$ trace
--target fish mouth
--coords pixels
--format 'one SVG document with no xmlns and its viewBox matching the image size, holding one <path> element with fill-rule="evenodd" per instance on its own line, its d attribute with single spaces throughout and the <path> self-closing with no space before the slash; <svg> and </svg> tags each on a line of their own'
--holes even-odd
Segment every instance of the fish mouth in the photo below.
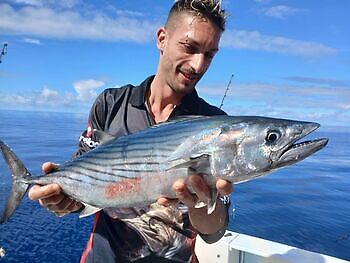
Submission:
<svg viewBox="0 0 350 263">
<path fill-rule="evenodd" d="M 300 140 L 314 131 L 321 126 L 317 123 L 304 123 L 302 131 L 294 140 L 292 140 L 289 144 L 285 146 L 275 165 L 276 168 L 292 164 L 300 161 L 320 150 L 328 144 L 328 138 L 317 138 L 312 140 L 300 141 Z"/>
</svg>

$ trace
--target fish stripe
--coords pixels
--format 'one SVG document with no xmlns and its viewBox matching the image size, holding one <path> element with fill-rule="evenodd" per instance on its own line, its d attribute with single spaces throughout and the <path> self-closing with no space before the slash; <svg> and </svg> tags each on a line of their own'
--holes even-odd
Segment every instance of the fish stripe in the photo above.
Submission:
<svg viewBox="0 0 350 263">
<path fill-rule="evenodd" d="M 126 139 L 120 139 L 120 141 L 112 146 L 116 147 L 121 146 L 122 146 L 126 144 L 130 146 L 131 145 L 142 143 L 146 143 L 153 142 L 157 143 L 158 142 L 161 144 L 168 143 L 170 138 L 171 138 L 172 142 L 174 140 L 181 142 L 185 138 L 187 138 L 193 134 L 195 134 L 209 128 L 206 126 L 201 126 L 196 129 L 197 128 L 189 127 L 191 129 L 187 131 L 182 128 L 184 127 L 180 127 L 176 129 L 173 129 L 169 131 L 165 130 L 159 131 L 157 133 L 153 132 L 143 133 L 141 137 L 137 134 L 132 134 L 127 137 L 124 138 Z"/>
<path fill-rule="evenodd" d="M 146 145 L 145 144 L 142 148 L 142 145 L 134 145 L 137 147 L 133 147 L 129 145 L 128 146 L 123 148 L 119 147 L 113 147 L 112 149 L 104 150 L 103 153 L 107 153 L 111 154 L 116 153 L 122 153 L 127 151 L 128 153 L 139 152 L 151 151 L 151 150 L 159 152 L 173 152 L 175 148 L 163 146 L 161 147 L 155 147 L 158 145 L 151 143 L 152 146 Z"/>
<path fill-rule="evenodd" d="M 68 172 L 81 175 L 95 180 L 106 182 L 114 182 L 121 178 L 137 178 L 140 176 L 129 176 L 125 175 L 125 172 L 132 173 L 138 173 L 142 172 L 149 173 L 160 173 L 159 169 L 138 169 L 112 168 L 113 173 L 104 171 L 100 169 L 97 168 L 99 167 L 92 168 L 94 167 L 88 167 L 77 164 L 77 165 L 69 167 L 70 168 L 64 169 Z M 117 173 L 119 172 L 124 172 L 122 173 Z M 72 178 L 74 177 L 70 177 L 68 178 Z M 111 178 L 109 179 L 106 178 Z"/>
<path fill-rule="evenodd" d="M 82 170 L 84 170 L 88 172 L 91 171 L 97 174 L 100 174 L 120 177 L 131 178 L 128 176 L 122 176 L 116 173 L 112 173 L 108 172 L 102 170 L 97 167 L 94 168 L 92 167 L 83 166 L 79 164 L 80 165 L 76 165 L 73 167 L 71 168 L 77 168 L 77 166 L 80 170 L 78 171 L 82 173 L 81 169 Z M 159 169 L 141 169 L 123 168 L 112 168 L 112 166 L 111 165 L 111 170 L 114 171 L 119 171 L 135 173 L 144 172 L 151 173 L 155 173 L 159 172 Z"/>
<path fill-rule="evenodd" d="M 90 177 L 85 174 L 81 174 L 84 175 L 83 177 L 80 178 L 75 175 L 80 173 L 79 172 L 75 172 L 77 173 L 73 176 L 67 173 L 62 173 L 59 175 L 55 174 L 55 176 L 44 176 L 37 178 L 33 178 L 32 180 L 28 180 L 29 183 L 33 184 L 43 185 L 49 183 L 57 183 L 61 180 L 59 179 L 65 179 L 73 181 L 84 184 L 89 184 L 95 186 L 99 185 L 97 183 L 87 182 L 85 179 L 84 181 L 84 176 Z"/>
<path fill-rule="evenodd" d="M 130 155 L 128 155 L 127 161 L 129 161 L 129 159 L 133 158 L 133 160 L 142 159 L 150 159 L 157 158 L 162 159 L 166 159 L 170 156 L 163 154 L 156 155 L 154 154 L 147 155 L 143 154 L 139 154 L 141 155 L 134 155 L 130 157 Z M 86 158 L 87 160 L 85 161 L 89 161 L 88 160 L 92 162 L 95 161 L 101 161 L 105 160 L 109 162 L 112 160 L 120 160 L 124 158 L 118 158 L 112 155 L 108 154 L 109 155 L 96 155 L 92 157 L 94 158 Z"/>
<path fill-rule="evenodd" d="M 89 183 L 91 185 L 99 185 L 98 181 L 99 182 L 104 182 L 108 183 L 112 182 L 116 182 L 116 180 L 115 178 L 109 179 L 103 179 L 107 177 L 106 176 L 104 177 L 98 176 L 94 176 L 83 172 L 83 171 L 75 169 L 72 169 L 68 175 L 66 174 L 62 174 L 61 177 L 63 178 L 67 178 L 71 179 L 75 181 L 79 181 L 80 180 L 85 183 Z M 86 178 L 94 179 L 91 181 L 95 181 L 96 182 L 95 184 L 90 181 L 91 180 L 87 181 Z M 78 179 L 78 178 L 82 178 L 83 179 Z M 70 175 L 71 174 L 73 175 Z"/>
<path fill-rule="evenodd" d="M 158 162 L 143 162 L 131 160 L 130 161 L 129 159 L 124 162 L 117 162 L 119 163 L 114 162 L 110 162 L 111 166 L 111 167 L 125 165 L 131 166 L 136 165 L 148 166 L 155 165 L 159 165 L 162 163 Z M 98 166 L 102 166 L 98 163 L 93 162 L 93 160 L 89 160 L 91 161 L 86 161 L 85 164 L 88 164 Z"/>
</svg>

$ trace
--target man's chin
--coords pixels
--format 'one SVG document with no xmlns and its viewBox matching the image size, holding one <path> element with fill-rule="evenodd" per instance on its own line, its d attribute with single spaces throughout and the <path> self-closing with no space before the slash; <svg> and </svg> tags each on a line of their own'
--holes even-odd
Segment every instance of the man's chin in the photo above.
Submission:
<svg viewBox="0 0 350 263">
<path fill-rule="evenodd" d="M 187 94 L 192 93 L 195 88 L 195 84 L 190 84 L 192 85 L 182 83 L 182 84 L 175 87 L 173 87 L 173 91 L 175 91 L 177 93 Z"/>
</svg>

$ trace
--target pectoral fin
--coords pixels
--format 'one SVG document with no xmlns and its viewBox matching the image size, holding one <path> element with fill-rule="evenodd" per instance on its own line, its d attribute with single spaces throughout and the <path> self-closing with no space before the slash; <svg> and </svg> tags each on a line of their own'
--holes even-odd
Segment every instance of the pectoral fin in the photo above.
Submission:
<svg viewBox="0 0 350 263">
<path fill-rule="evenodd" d="M 174 151 L 169 158 L 169 160 L 173 160 L 184 159 L 192 158 L 194 154 L 198 156 L 206 154 L 208 154 L 208 145 L 212 145 L 215 140 L 219 137 L 222 131 L 222 127 L 216 127 L 218 128 L 207 129 L 199 134 L 194 136 L 190 137 L 181 143 Z"/>
<path fill-rule="evenodd" d="M 207 174 L 210 170 L 210 155 L 206 154 L 203 154 L 198 156 L 192 157 L 187 161 L 183 160 L 177 160 L 171 161 L 177 163 L 166 170 L 168 170 L 183 168 L 188 168 L 192 170 L 194 172 Z"/>
<path fill-rule="evenodd" d="M 102 209 L 100 208 L 98 208 L 87 204 L 85 204 L 84 203 L 85 207 L 81 213 L 80 212 L 79 218 L 81 218 L 89 216 L 96 213 Z"/>
</svg>

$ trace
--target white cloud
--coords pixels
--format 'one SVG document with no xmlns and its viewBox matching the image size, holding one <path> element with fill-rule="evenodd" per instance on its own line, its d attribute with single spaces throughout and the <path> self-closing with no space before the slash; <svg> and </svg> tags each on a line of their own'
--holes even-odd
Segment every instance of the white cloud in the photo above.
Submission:
<svg viewBox="0 0 350 263">
<path fill-rule="evenodd" d="M 10 105 L 16 105 L 20 104 L 21 105 L 26 104 L 30 104 L 32 102 L 31 98 L 26 97 L 21 95 L 4 95 L 0 97 L 1 104 Z"/>
<path fill-rule="evenodd" d="M 338 103 L 336 106 L 341 109 L 346 110 L 350 110 L 350 103 Z"/>
<path fill-rule="evenodd" d="M 0 13 L 2 16 L 0 22 L 0 31 L 4 34 L 21 35 L 30 36 L 31 39 L 40 38 L 71 39 L 85 39 L 97 41 L 122 41 L 137 42 L 141 43 L 153 40 L 155 31 L 159 23 L 143 19 L 142 14 L 125 10 L 118 10 L 113 7 L 105 7 L 108 9 L 114 8 L 113 15 L 109 15 L 101 11 L 93 11 L 85 12 L 80 10 L 79 12 L 72 9 L 59 9 L 44 5 L 45 1 L 35 0 L 17 0 L 35 3 L 38 6 L 25 6 L 16 9 L 7 4 L 0 4 Z M 299 40 L 278 36 L 265 35 L 256 31 L 232 30 L 227 30 L 224 34 L 221 45 L 225 47 L 281 53 L 309 57 L 316 57 L 336 54 L 337 50 L 320 43 Z M 66 5 L 73 5 L 76 1 L 65 1 Z"/>
<path fill-rule="evenodd" d="M 30 44 L 38 45 L 42 45 L 41 41 L 37 39 L 29 38 L 24 38 L 23 41 Z"/>
<path fill-rule="evenodd" d="M 233 30 L 227 30 L 224 34 L 221 43 L 222 47 L 227 47 L 239 49 L 246 49 L 251 50 L 272 52 L 308 57 L 317 57 L 333 55 L 337 54 L 337 50 L 320 43 L 303 41 L 279 36 L 264 35 L 259 32 L 255 31 Z"/>
<path fill-rule="evenodd" d="M 306 120 L 319 122 L 324 124 L 343 125 L 347 125 L 350 118 L 350 86 L 338 87 L 331 87 L 322 85 L 306 86 L 266 83 L 234 83 L 231 87 L 224 102 L 223 109 L 230 114 L 235 115 L 259 115 L 283 118 Z M 88 79 L 73 82 L 74 91 L 70 92 L 62 93 L 54 89 L 44 87 L 38 91 L 27 94 L 4 94 L 0 92 L 0 105 L 3 107 L 12 106 L 17 108 L 26 107 L 41 109 L 50 109 L 60 110 L 89 108 L 96 97 L 99 89 L 107 87 L 103 81 Z M 200 95 L 214 105 L 219 106 L 227 86 L 222 86 L 216 86 L 198 87 L 198 91 Z"/>
<path fill-rule="evenodd" d="M 254 0 L 254 2 L 261 4 L 266 4 L 272 1 L 270 0 Z"/>
<path fill-rule="evenodd" d="M 92 79 L 75 81 L 74 80 L 73 85 L 75 92 L 68 92 L 62 93 L 56 90 L 49 88 L 45 86 L 40 90 L 25 94 L 5 94 L 0 92 L 0 106 L 4 107 L 8 106 L 37 108 L 44 108 L 48 107 L 53 108 L 57 108 L 57 110 L 64 108 L 73 108 L 79 105 L 84 105 L 91 106 L 94 100 L 97 96 L 97 90 L 105 85 L 105 83 L 101 81 Z"/>
<path fill-rule="evenodd" d="M 43 5 L 43 1 L 41 0 L 10 0 L 12 1 L 7 1 L 10 2 L 16 3 L 18 4 L 22 4 L 36 6 L 41 6 Z"/>
<path fill-rule="evenodd" d="M 275 18 L 281 19 L 285 19 L 289 16 L 293 15 L 302 11 L 303 10 L 299 9 L 283 5 L 277 5 L 279 6 L 274 6 L 266 8 L 261 9 L 261 11 L 264 15 Z"/>
<path fill-rule="evenodd" d="M 80 1 L 81 0 L 62 0 L 58 1 L 54 0 L 6 0 L 9 2 L 19 4 L 34 6 L 54 6 L 60 8 L 72 8 L 72 7 L 77 5 Z"/>
<path fill-rule="evenodd" d="M 267 105 L 272 104 L 279 107 L 287 105 L 290 107 L 297 107 L 328 108 L 332 108 L 337 110 L 342 109 L 336 105 L 348 105 L 350 100 L 350 86 L 339 87 L 315 86 L 309 86 L 305 85 L 302 87 L 298 85 L 275 84 L 269 83 L 242 83 L 232 85 L 228 94 L 228 98 L 235 102 L 246 101 Z M 217 96 L 222 97 L 226 88 L 227 87 L 203 87 L 199 88 L 199 91 L 204 94 L 211 96 Z"/>
<path fill-rule="evenodd" d="M 304 85 L 293 85 L 266 83 L 236 83 L 231 86 L 227 96 L 224 102 L 223 110 L 233 115 L 259 115 L 284 118 L 317 121 L 325 124 L 342 125 L 350 125 L 344 122 L 346 118 L 350 119 L 350 86 L 334 87 L 313 84 L 312 86 Z M 201 96 L 215 105 L 218 106 L 224 94 L 226 87 L 211 86 L 209 87 L 199 87 L 198 91 Z"/>
<path fill-rule="evenodd" d="M 348 86 L 350 85 L 350 81 L 335 79 L 328 78 L 324 78 L 304 77 L 294 76 L 290 76 L 288 77 L 284 77 L 281 79 L 285 79 L 291 81 L 307 84 L 312 84 L 334 86 L 336 87 L 341 86 Z"/>
<path fill-rule="evenodd" d="M 144 14 L 140 12 L 131 10 L 122 10 L 117 8 L 116 6 L 112 5 L 107 5 L 104 9 L 110 12 L 115 15 L 119 16 L 130 17 L 144 17 Z"/>
<path fill-rule="evenodd" d="M 73 84 L 74 88 L 78 95 L 77 98 L 80 101 L 90 101 L 96 98 L 97 94 L 97 89 L 102 87 L 106 84 L 104 82 L 92 79 L 88 79 L 90 80 L 82 80 L 73 82 Z"/>
<path fill-rule="evenodd" d="M 130 18 L 123 16 L 119 16 L 113 17 L 99 11 L 82 13 L 67 9 L 61 10 L 57 10 L 51 7 L 39 6 L 26 6 L 16 9 L 7 4 L 0 4 L 0 12 L 1 16 L 0 25 L 0 30 L 3 34 L 24 35 L 35 37 L 40 37 L 64 39 L 82 39 L 112 41 L 121 41 L 144 42 L 152 39 L 156 28 L 158 24 L 145 20 Z"/>
<path fill-rule="evenodd" d="M 30 94 L 20 94 L 22 95 L 14 94 L 1 94 L 0 99 L 0 103 L 3 107 L 6 106 L 14 106 L 19 107 L 23 106 L 38 107 L 59 107 L 66 106 L 72 103 L 73 96 L 69 93 L 62 95 L 57 91 L 50 89 L 44 86 L 41 90 L 34 92 Z"/>
<path fill-rule="evenodd" d="M 44 87 L 41 92 L 40 95 L 43 99 L 51 99 L 53 96 L 53 98 L 57 97 L 59 93 L 56 91 L 48 89 L 50 88 Z"/>
</svg>

